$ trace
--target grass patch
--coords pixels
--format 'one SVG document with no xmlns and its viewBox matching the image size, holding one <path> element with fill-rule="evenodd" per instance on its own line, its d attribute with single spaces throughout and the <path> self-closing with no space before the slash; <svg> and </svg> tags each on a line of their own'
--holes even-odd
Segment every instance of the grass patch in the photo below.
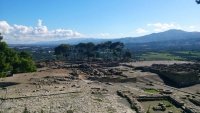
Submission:
<svg viewBox="0 0 200 113">
<path fill-rule="evenodd" d="M 194 51 L 176 51 L 173 53 L 178 53 L 188 55 L 200 56 L 200 52 Z"/>
<path fill-rule="evenodd" d="M 142 54 L 135 57 L 139 59 L 152 60 L 158 59 L 167 60 L 182 60 L 183 58 L 179 56 L 176 56 L 172 54 L 168 53 L 161 53 L 157 52 L 159 53 L 154 52 L 150 52 L 146 54 Z"/>
<path fill-rule="evenodd" d="M 129 73 L 134 73 L 134 71 L 129 71 Z"/>
<path fill-rule="evenodd" d="M 112 108 L 108 108 L 107 112 L 110 113 L 114 113 L 116 111 Z"/>
<path fill-rule="evenodd" d="M 125 77 L 120 75 L 116 75 L 117 78 L 124 79 Z"/>
<path fill-rule="evenodd" d="M 176 55 L 186 58 L 186 59 L 195 60 L 195 59 L 198 60 L 200 59 L 200 52 L 196 51 L 176 51 L 172 53 L 175 55 Z"/>
<path fill-rule="evenodd" d="M 102 99 L 96 98 L 93 100 L 99 101 L 97 102 L 102 102 Z"/>
<path fill-rule="evenodd" d="M 165 105 L 172 105 L 170 107 L 166 107 L 166 108 L 165 112 L 162 113 L 169 113 L 167 111 L 171 110 L 173 113 L 182 113 L 182 109 L 180 108 L 175 107 L 174 105 L 167 100 L 161 100 L 159 101 L 145 101 L 141 102 L 141 104 L 145 110 L 146 112 L 148 110 L 148 108 L 150 112 L 151 113 L 158 113 L 152 109 L 154 106 L 158 106 L 159 103 L 163 103 Z M 150 109 L 149 109 L 149 105 L 150 105 Z"/>
<path fill-rule="evenodd" d="M 154 93 L 159 92 L 157 90 L 153 89 L 146 89 L 145 92 Z"/>
<path fill-rule="evenodd" d="M 72 94 L 68 95 L 71 97 L 69 98 L 74 98 L 78 95 Z"/>
<path fill-rule="evenodd" d="M 45 110 L 41 109 L 40 113 L 44 113 L 44 111 Z"/>
<path fill-rule="evenodd" d="M 101 92 L 97 92 L 98 95 L 102 95 L 102 93 Z"/>
</svg>

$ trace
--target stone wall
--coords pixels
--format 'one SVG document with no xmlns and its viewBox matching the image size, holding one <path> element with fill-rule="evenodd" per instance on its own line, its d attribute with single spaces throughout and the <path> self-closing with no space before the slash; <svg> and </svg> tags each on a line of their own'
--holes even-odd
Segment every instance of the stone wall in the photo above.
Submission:
<svg viewBox="0 0 200 113">
<path fill-rule="evenodd" d="M 186 112 L 189 113 L 198 113 L 200 112 L 196 109 L 191 107 L 186 106 L 185 109 Z"/>
<path fill-rule="evenodd" d="M 183 101 L 182 101 L 178 98 L 174 96 L 170 95 L 152 95 L 148 96 L 144 95 L 138 96 L 133 93 L 129 91 L 125 91 L 119 90 L 117 92 L 118 95 L 127 99 L 131 105 L 132 107 L 133 105 L 135 110 L 136 108 L 137 113 L 144 113 L 144 112 L 146 113 L 140 103 L 142 101 L 150 101 L 163 100 L 167 100 L 178 107 L 179 108 L 180 108 L 184 110 L 184 113 L 199 113 L 199 112 L 196 108 L 187 106 L 188 105 L 185 105 Z M 194 100 L 197 101 L 199 102 L 197 103 L 200 103 L 199 100 Z"/>
<path fill-rule="evenodd" d="M 131 105 L 131 108 L 135 109 L 137 113 L 146 113 L 142 106 L 141 106 L 140 102 L 138 102 L 136 98 L 134 97 L 136 96 L 130 95 L 132 94 L 128 91 L 129 92 L 118 90 L 117 93 L 119 96 L 126 98 Z"/>
<path fill-rule="evenodd" d="M 198 69 L 200 68 L 196 68 L 200 65 L 194 64 L 180 64 L 168 65 L 158 64 L 154 64 L 150 67 L 140 67 L 143 71 L 147 71 L 158 74 L 159 75 L 165 77 L 169 79 L 173 82 L 177 84 L 178 86 L 183 87 L 193 85 L 199 83 L 200 83 L 200 76 L 199 71 Z"/>
<path fill-rule="evenodd" d="M 179 86 L 180 86 L 180 87 L 193 85 L 198 83 L 198 77 L 199 79 L 198 74 L 197 72 L 184 72 L 180 73 L 176 72 L 171 72 L 161 71 L 159 72 L 158 73 L 158 74 L 167 78 L 174 82 Z"/>
<path fill-rule="evenodd" d="M 167 100 L 169 96 L 149 96 L 151 97 L 146 96 L 144 97 L 138 97 L 137 100 L 140 101 L 149 101 L 162 100 Z"/>
<path fill-rule="evenodd" d="M 169 100 L 176 104 L 176 105 L 180 107 L 183 106 L 184 106 L 184 102 L 183 102 L 177 98 L 172 96 L 169 96 Z"/>
<path fill-rule="evenodd" d="M 112 77 L 89 77 L 90 80 L 96 80 L 100 82 L 115 82 L 113 83 L 122 82 L 131 82 L 136 83 L 137 82 L 137 78 L 136 77 L 130 78 L 126 78 Z"/>
<path fill-rule="evenodd" d="M 190 101 L 199 106 L 200 106 L 200 98 L 199 100 L 197 99 L 189 98 Z"/>
</svg>

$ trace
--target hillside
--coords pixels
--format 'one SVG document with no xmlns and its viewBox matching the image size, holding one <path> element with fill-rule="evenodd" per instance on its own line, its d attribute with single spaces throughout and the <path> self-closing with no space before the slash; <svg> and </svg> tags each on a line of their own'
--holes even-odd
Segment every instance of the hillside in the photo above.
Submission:
<svg viewBox="0 0 200 113">
<path fill-rule="evenodd" d="M 139 37 L 134 37 L 136 38 L 130 37 L 118 39 L 114 40 L 116 41 L 120 41 L 124 43 L 141 43 L 150 42 L 161 41 L 174 40 L 187 39 L 196 38 L 200 38 L 200 32 L 186 32 L 186 31 L 171 29 L 173 30 L 170 30 L 158 33 L 154 33 L 147 35 Z"/>
<path fill-rule="evenodd" d="M 150 42 L 161 41 L 176 40 L 189 39 L 200 38 L 200 32 L 186 32 L 186 31 L 171 29 L 173 30 L 163 31 L 165 32 L 153 33 L 148 35 L 137 37 L 130 37 L 115 39 L 104 39 L 88 38 L 82 38 L 74 39 L 62 40 L 56 41 L 42 42 L 34 43 L 37 44 L 46 44 L 51 45 L 49 44 L 56 45 L 65 43 L 70 44 L 76 44 L 82 42 L 90 42 L 97 43 L 104 42 L 110 40 L 114 42 L 118 41 L 122 42 L 126 44 L 127 43 L 143 43 Z"/>
</svg>

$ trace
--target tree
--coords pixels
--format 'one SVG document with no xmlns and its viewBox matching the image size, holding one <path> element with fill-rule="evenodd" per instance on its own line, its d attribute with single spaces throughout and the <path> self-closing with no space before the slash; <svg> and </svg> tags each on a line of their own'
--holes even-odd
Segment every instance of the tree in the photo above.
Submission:
<svg viewBox="0 0 200 113">
<path fill-rule="evenodd" d="M 8 45 L 4 42 L 0 42 L 0 77 L 4 77 L 8 75 L 8 71 L 9 71 L 14 74 L 15 73 L 28 72 L 32 72 L 37 71 L 37 69 L 34 64 L 31 54 L 27 52 L 21 52 L 19 53 L 14 50 L 10 48 L 8 48 Z"/>
<path fill-rule="evenodd" d="M 37 71 L 37 68 L 35 66 L 33 60 L 32 62 L 33 58 L 32 55 L 26 51 L 25 51 L 18 53 L 18 57 L 19 59 L 15 61 L 12 65 L 13 65 L 13 72 L 16 73 L 20 73 L 18 72 L 22 73 L 29 72 L 33 72 Z"/>
<path fill-rule="evenodd" d="M 95 45 L 95 44 L 91 42 L 85 43 L 81 43 L 74 45 L 62 44 L 54 48 L 55 52 L 54 54 L 57 55 L 61 55 L 66 57 L 66 59 L 69 55 L 69 58 L 78 59 L 82 59 L 82 60 L 87 58 L 88 61 L 92 56 L 93 59 L 98 57 L 99 58 L 107 59 L 112 58 L 110 59 L 117 57 L 123 58 L 124 54 L 124 44 L 121 42 L 116 42 L 112 43 L 111 41 L 107 41 L 107 42 L 102 43 Z M 130 53 L 127 53 L 126 58 L 131 58 L 131 55 L 127 55 Z M 23 54 L 22 56 L 24 56 Z"/>
<path fill-rule="evenodd" d="M 103 43 L 99 43 L 101 44 L 97 44 L 94 48 L 96 58 L 97 57 L 101 57 L 101 52 L 102 52 L 104 48 L 103 47 Z"/>
<path fill-rule="evenodd" d="M 89 58 L 95 56 L 94 50 L 95 51 L 97 49 L 95 44 L 91 42 L 87 42 L 89 43 L 80 43 L 75 46 L 76 50 L 77 48 L 78 54 L 82 60 L 85 56 L 86 56 L 89 61 Z"/>
<path fill-rule="evenodd" d="M 196 0 L 196 3 L 199 4 L 200 4 L 200 0 Z"/>
<path fill-rule="evenodd" d="M 87 56 L 87 57 L 89 61 L 89 57 L 93 57 L 94 55 L 94 50 L 95 44 L 91 42 L 87 42 L 89 43 L 86 43 L 85 48 L 86 49 L 84 54 Z"/>
<path fill-rule="evenodd" d="M 119 42 L 115 42 L 110 45 L 110 49 L 113 51 L 113 55 L 121 58 L 123 52 L 124 44 L 123 43 L 118 41 Z"/>
<path fill-rule="evenodd" d="M 2 37 L 0 32 L 0 43 L 3 38 L 3 35 Z"/>
<path fill-rule="evenodd" d="M 70 45 L 68 44 L 62 44 L 54 48 L 55 53 L 53 54 L 57 55 L 61 55 L 67 59 L 67 58 L 70 54 Z"/>
<path fill-rule="evenodd" d="M 0 66 L 0 78 L 5 77 L 7 75 L 6 72 L 8 69 L 9 71 L 9 63 L 6 63 L 6 57 L 4 52 L 0 51 L 0 63 L 1 61 Z"/>
<path fill-rule="evenodd" d="M 18 61 L 15 65 L 15 66 L 13 70 L 17 72 L 23 73 L 28 72 L 33 72 L 37 70 L 35 66 L 34 67 L 34 63 L 27 59 L 22 58 L 19 63 Z"/>
<path fill-rule="evenodd" d="M 112 43 L 111 41 L 109 41 L 102 43 L 102 47 L 101 45 L 103 52 L 103 57 L 105 60 L 105 52 L 107 57 L 107 60 L 111 51 L 110 47 Z"/>
<path fill-rule="evenodd" d="M 0 51 L 6 51 L 6 50 L 8 47 L 8 45 L 4 42 L 0 42 Z"/>
<path fill-rule="evenodd" d="M 32 55 L 26 51 L 23 51 L 19 53 L 19 57 L 22 58 L 29 60 L 33 59 Z"/>
<path fill-rule="evenodd" d="M 119 55 L 115 49 L 113 52 L 113 54 L 115 57 L 119 57 Z"/>
<path fill-rule="evenodd" d="M 5 77 L 7 74 L 6 75 L 7 71 L 12 70 L 12 65 L 11 64 L 13 60 L 12 55 L 14 54 L 12 53 L 8 53 L 12 51 L 10 50 L 5 42 L 0 42 L 0 77 Z"/>
<path fill-rule="evenodd" d="M 124 59 L 128 60 L 132 58 L 132 53 L 128 50 L 127 50 L 124 55 Z"/>
<path fill-rule="evenodd" d="M 84 57 L 84 53 L 86 45 L 85 43 L 80 43 L 76 45 L 75 48 L 77 49 L 78 53 L 77 53 L 79 57 L 79 58 L 83 59 Z"/>
<path fill-rule="evenodd" d="M 72 45 L 70 46 L 71 54 L 71 55 L 75 61 L 78 57 L 76 56 L 78 55 L 78 51 L 76 47 L 76 45 Z"/>
</svg>

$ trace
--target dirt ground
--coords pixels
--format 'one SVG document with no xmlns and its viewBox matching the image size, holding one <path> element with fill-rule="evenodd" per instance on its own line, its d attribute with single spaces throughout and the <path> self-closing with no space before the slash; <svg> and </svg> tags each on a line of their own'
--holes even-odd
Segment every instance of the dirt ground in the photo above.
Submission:
<svg viewBox="0 0 200 113">
<path fill-rule="evenodd" d="M 0 81 L 0 111 L 4 113 L 23 112 L 27 108 L 31 112 L 41 112 L 42 109 L 46 112 L 52 111 L 55 113 L 63 113 L 71 110 L 75 113 L 82 113 L 86 112 L 93 113 L 101 113 L 105 112 L 112 113 L 136 113 L 132 108 L 131 110 L 129 103 L 124 99 L 117 95 L 117 90 L 128 90 L 132 92 L 136 95 L 150 95 L 150 93 L 144 92 L 141 88 L 146 87 L 159 88 L 173 90 L 175 95 L 183 95 L 187 94 L 187 92 L 195 94 L 199 88 L 199 84 L 192 86 L 184 88 L 179 89 L 167 86 L 159 76 L 153 73 L 146 72 L 142 72 L 138 70 L 134 70 L 127 67 L 119 66 L 114 68 L 126 69 L 129 70 L 122 73 L 128 76 L 137 77 L 137 83 L 107 83 L 95 81 L 86 80 L 86 75 L 78 70 L 80 73 L 77 79 L 72 79 L 70 74 L 73 70 L 69 68 L 63 69 L 54 69 L 47 67 L 38 69 L 38 72 L 30 73 L 15 74 L 11 77 L 1 78 Z M 142 62 L 138 62 L 126 63 L 136 67 L 139 66 L 148 66 L 152 64 L 164 64 L 185 63 L 189 63 L 184 61 L 144 61 Z M 153 81 L 154 86 L 149 86 L 145 84 L 151 81 Z M 10 104 L 14 102 L 16 104 Z"/>
</svg>

